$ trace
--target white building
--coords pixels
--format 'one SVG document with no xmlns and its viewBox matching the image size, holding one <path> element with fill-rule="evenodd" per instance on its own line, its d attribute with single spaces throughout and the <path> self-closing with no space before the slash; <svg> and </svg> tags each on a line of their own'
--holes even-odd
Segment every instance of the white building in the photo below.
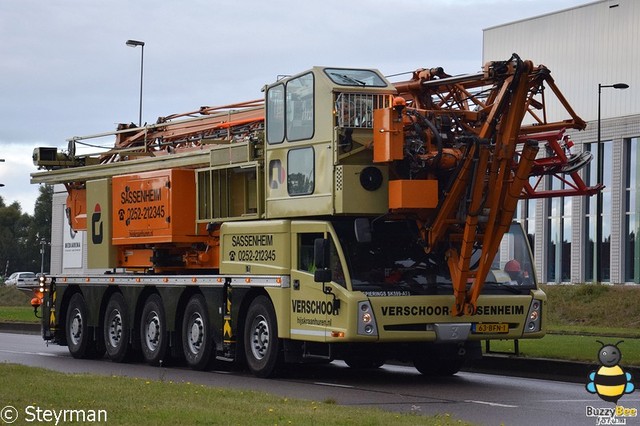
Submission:
<svg viewBox="0 0 640 426">
<path fill-rule="evenodd" d="M 533 234 L 537 273 L 541 282 L 579 282 L 640 283 L 640 240 L 636 237 L 640 229 L 640 172 L 638 168 L 640 161 L 640 95 L 640 0 L 601 0 L 561 11 L 484 29 L 483 61 L 508 59 L 514 51 L 522 58 L 548 66 L 555 81 L 574 109 L 589 124 L 585 131 L 571 133 L 576 149 L 592 151 L 594 160 L 581 171 L 586 184 L 595 185 L 599 165 L 605 186 L 600 203 L 598 197 L 569 197 L 521 202 L 519 216 L 523 218 L 529 234 Z M 598 150 L 598 104 L 601 108 L 601 146 Z M 623 82 L 630 87 L 621 91 L 611 86 Z"/>
</svg>

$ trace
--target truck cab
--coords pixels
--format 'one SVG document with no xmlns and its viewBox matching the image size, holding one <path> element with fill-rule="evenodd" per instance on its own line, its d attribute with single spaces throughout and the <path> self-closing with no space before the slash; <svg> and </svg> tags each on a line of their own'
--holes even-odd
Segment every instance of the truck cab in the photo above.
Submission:
<svg viewBox="0 0 640 426">
<path fill-rule="evenodd" d="M 287 292 L 269 291 L 278 319 L 278 337 L 285 340 L 286 354 L 293 361 L 345 359 L 350 365 L 359 367 L 379 365 L 391 359 L 413 362 L 419 370 L 427 374 L 446 371 L 452 375 L 465 361 L 480 356 L 480 341 L 490 339 L 515 339 L 543 337 L 542 311 L 547 296 L 538 288 L 528 243 L 520 224 L 514 223 L 504 238 L 478 303 L 478 313 L 472 317 L 454 316 L 452 282 L 446 263 L 426 254 L 417 237 L 415 222 L 405 220 L 382 220 L 343 217 L 326 220 L 268 220 L 250 228 L 248 223 L 226 223 L 222 229 L 222 272 L 230 274 L 286 274 L 289 279 Z M 475 256 L 482 256 L 480 248 Z"/>
</svg>

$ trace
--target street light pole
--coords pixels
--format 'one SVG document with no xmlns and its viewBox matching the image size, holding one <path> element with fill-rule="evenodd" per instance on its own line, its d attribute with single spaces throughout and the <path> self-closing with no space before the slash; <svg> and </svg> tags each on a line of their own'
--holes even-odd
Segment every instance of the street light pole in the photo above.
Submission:
<svg viewBox="0 0 640 426">
<path fill-rule="evenodd" d="M 143 75 L 144 53 L 144 48 L 145 44 L 143 41 L 131 40 L 127 40 L 126 43 L 127 46 L 135 48 L 135 47 L 140 46 L 141 48 L 141 61 L 140 84 L 139 107 L 139 127 L 141 127 L 142 115 L 142 104 L 143 82 Z"/>
<path fill-rule="evenodd" d="M 594 270 L 594 281 L 598 283 L 602 283 L 602 271 L 600 259 L 603 233 L 602 227 L 603 219 L 603 198 L 602 191 L 597 191 L 596 214 L 596 237 L 595 237 L 593 266 Z M 597 175 L 596 177 L 597 183 L 603 183 L 604 175 L 604 147 L 601 140 L 601 94 L 602 88 L 626 89 L 630 86 L 625 83 L 618 83 L 609 85 L 605 85 L 598 83 L 598 90 L 597 119 Z"/>
<path fill-rule="evenodd" d="M 41 261 L 41 268 L 40 273 L 43 274 L 44 272 L 44 264 L 45 250 L 45 246 L 49 244 L 46 240 L 45 238 L 41 238 L 40 242 L 41 248 L 40 247 Z"/>
</svg>

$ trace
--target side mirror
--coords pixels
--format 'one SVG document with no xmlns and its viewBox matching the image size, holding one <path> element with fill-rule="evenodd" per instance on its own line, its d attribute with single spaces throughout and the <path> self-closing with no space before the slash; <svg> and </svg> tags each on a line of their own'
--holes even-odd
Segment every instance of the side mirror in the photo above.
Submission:
<svg viewBox="0 0 640 426">
<path fill-rule="evenodd" d="M 314 240 L 314 264 L 316 268 L 314 274 L 314 282 L 331 282 L 332 274 L 330 267 L 330 241 L 327 239 L 319 238 Z"/>
<path fill-rule="evenodd" d="M 326 283 L 331 281 L 332 277 L 332 271 L 329 269 L 319 269 L 314 272 L 314 281 L 320 283 Z"/>
<path fill-rule="evenodd" d="M 370 221 L 366 218 L 356 218 L 354 222 L 354 230 L 357 243 L 370 243 L 372 240 L 372 235 Z"/>
</svg>

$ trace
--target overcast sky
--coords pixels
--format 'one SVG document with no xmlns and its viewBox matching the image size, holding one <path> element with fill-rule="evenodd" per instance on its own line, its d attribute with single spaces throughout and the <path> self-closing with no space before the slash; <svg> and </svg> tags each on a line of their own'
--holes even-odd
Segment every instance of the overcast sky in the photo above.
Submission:
<svg viewBox="0 0 640 426">
<path fill-rule="evenodd" d="M 24 212 L 32 213 L 38 189 L 29 183 L 29 174 L 37 170 L 31 161 L 32 148 L 39 146 L 66 148 L 68 138 L 114 130 L 117 123 L 138 121 L 141 48 L 126 47 L 125 40 L 144 40 L 143 122 L 154 123 L 157 117 L 196 109 L 203 105 L 219 105 L 260 98 L 262 85 L 275 81 L 278 75 L 294 74 L 316 65 L 351 67 L 373 67 L 388 75 L 424 67 L 442 66 L 450 74 L 477 72 L 482 64 L 482 30 L 488 27 L 589 3 L 589 0 L 297 0 L 249 0 L 227 1 L 203 0 L 164 1 L 136 0 L 0 0 L 0 157 L 6 161 L 0 164 L 0 194 L 7 204 L 18 201 Z"/>
</svg>

